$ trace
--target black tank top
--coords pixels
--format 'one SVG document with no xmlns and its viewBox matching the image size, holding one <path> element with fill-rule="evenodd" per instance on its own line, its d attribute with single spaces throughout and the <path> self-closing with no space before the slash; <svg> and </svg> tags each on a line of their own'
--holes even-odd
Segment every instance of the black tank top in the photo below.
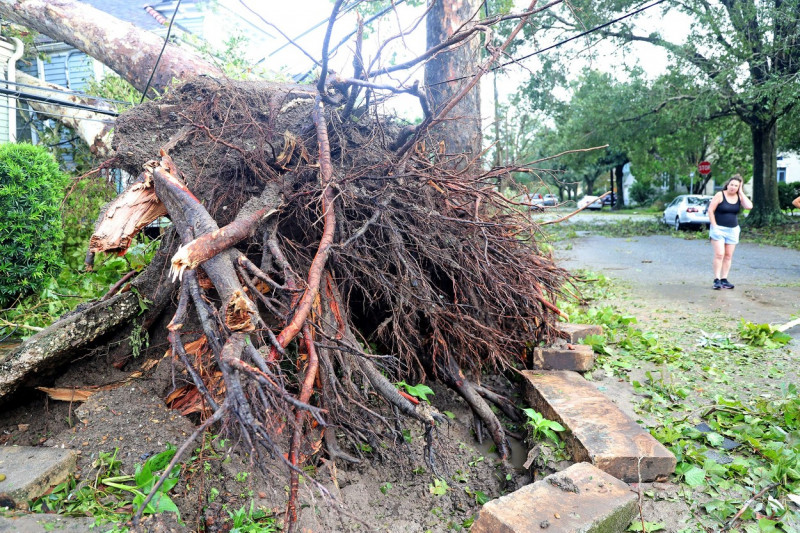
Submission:
<svg viewBox="0 0 800 533">
<path fill-rule="evenodd" d="M 737 194 L 737 199 L 735 203 L 728 202 L 723 191 L 722 196 L 722 200 L 715 209 L 715 218 L 717 225 L 725 227 L 733 228 L 738 226 L 738 214 L 741 208 L 741 203 Z"/>
</svg>

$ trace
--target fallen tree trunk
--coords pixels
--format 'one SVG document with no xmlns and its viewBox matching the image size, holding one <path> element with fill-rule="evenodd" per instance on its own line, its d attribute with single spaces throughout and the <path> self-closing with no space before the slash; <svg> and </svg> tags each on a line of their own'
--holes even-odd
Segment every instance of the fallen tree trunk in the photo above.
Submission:
<svg viewBox="0 0 800 533">
<path fill-rule="evenodd" d="M 175 79 L 183 79 L 200 74 L 223 76 L 221 71 L 190 51 L 168 43 L 158 63 L 158 69 L 153 73 L 154 65 L 165 42 L 162 38 L 150 32 L 142 31 L 131 24 L 120 20 L 87 4 L 71 0 L 0 0 L 0 14 L 5 20 L 22 25 L 46 35 L 56 40 L 65 42 L 97 59 L 128 81 L 140 92 L 144 92 L 152 73 L 148 97 L 159 94 Z"/>
<path fill-rule="evenodd" d="M 132 292 L 125 292 L 105 301 L 96 303 L 88 308 L 58 321 L 28 339 L 17 349 L 0 360 L 0 402 L 4 401 L 34 375 L 39 375 L 66 363 L 71 357 L 81 353 L 81 350 L 135 316 L 141 311 L 137 295 Z"/>
</svg>

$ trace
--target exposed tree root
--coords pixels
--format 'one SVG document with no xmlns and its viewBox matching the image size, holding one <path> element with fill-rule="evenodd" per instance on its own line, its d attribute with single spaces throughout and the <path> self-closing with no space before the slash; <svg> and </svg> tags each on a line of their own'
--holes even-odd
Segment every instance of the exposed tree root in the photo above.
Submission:
<svg viewBox="0 0 800 533">
<path fill-rule="evenodd" d="M 439 372 L 444 382 L 453 389 L 463 398 L 473 411 L 475 423 L 474 428 L 476 435 L 480 440 L 483 426 L 485 426 L 496 446 L 500 457 L 504 462 L 511 458 L 511 450 L 501 424 L 489 406 L 483 399 L 471 382 L 465 378 L 463 371 L 450 358 L 444 366 L 439 368 Z"/>
<path fill-rule="evenodd" d="M 503 460 L 511 456 L 505 432 L 486 401 L 492 402 L 514 421 L 520 416 L 511 401 L 471 382 L 466 376 L 524 366 L 528 343 L 554 339 L 558 297 L 565 274 L 536 246 L 536 226 L 495 190 L 489 178 L 443 168 L 421 143 L 401 157 L 389 151 L 401 128 L 356 109 L 345 123 L 327 109 L 323 95 L 311 102 L 307 88 L 296 91 L 199 78 L 169 93 L 159 104 L 144 104 L 118 122 L 119 159 L 128 170 L 139 169 L 156 153 L 162 157 L 145 165 L 140 193 L 147 196 L 148 213 L 165 211 L 173 224 L 150 268 L 133 281 L 153 304 L 142 319 L 148 329 L 175 312 L 167 329 L 173 360 L 184 367 L 197 405 L 185 406 L 206 422 L 219 420 L 223 431 L 233 431 L 257 465 L 270 457 L 285 464 L 291 481 L 285 517 L 290 530 L 298 522 L 298 478 L 305 464 L 322 455 L 349 463 L 363 462 L 368 444 L 376 455 L 402 448 L 405 421 L 420 423 L 425 437 L 424 462 L 436 473 L 436 434 L 444 419 L 433 406 L 401 392 L 396 384 L 439 379 L 455 390 L 474 411 L 476 436 L 488 430 Z M 99 250 L 120 251 L 142 224 L 132 221 L 113 239 L 95 239 Z M 153 133 L 164 104 L 182 111 Z M 126 292 L 102 303 L 110 306 L 133 297 Z M 121 203 L 136 206 L 141 200 L 129 193 Z"/>
</svg>

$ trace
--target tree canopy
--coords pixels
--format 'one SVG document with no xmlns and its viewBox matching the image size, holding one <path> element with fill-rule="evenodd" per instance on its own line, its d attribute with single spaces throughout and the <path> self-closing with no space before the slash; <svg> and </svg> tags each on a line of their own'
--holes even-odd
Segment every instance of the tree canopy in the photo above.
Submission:
<svg viewBox="0 0 800 533">
<path fill-rule="evenodd" d="M 747 221 L 753 225 L 765 225 L 781 219 L 778 201 L 776 174 L 778 122 L 795 108 L 800 90 L 796 80 L 800 65 L 800 53 L 798 25 L 799 0 L 790 0 L 772 3 L 749 0 L 724 0 L 718 3 L 701 0 L 676 1 L 666 0 L 658 3 L 659 17 L 682 15 L 691 19 L 688 35 L 683 42 L 678 36 L 642 31 L 636 24 L 644 15 L 634 16 L 603 28 L 603 24 L 635 10 L 639 3 L 625 0 L 599 1 L 580 0 L 565 8 L 551 10 L 545 25 L 552 32 L 573 35 L 588 28 L 596 28 L 584 37 L 590 46 L 604 39 L 623 46 L 633 43 L 646 43 L 666 50 L 675 70 L 691 80 L 692 84 L 665 85 L 662 100 L 664 107 L 678 101 L 693 102 L 703 110 L 707 123 L 716 118 L 735 116 L 750 130 L 753 168 L 753 199 L 755 206 Z"/>
</svg>

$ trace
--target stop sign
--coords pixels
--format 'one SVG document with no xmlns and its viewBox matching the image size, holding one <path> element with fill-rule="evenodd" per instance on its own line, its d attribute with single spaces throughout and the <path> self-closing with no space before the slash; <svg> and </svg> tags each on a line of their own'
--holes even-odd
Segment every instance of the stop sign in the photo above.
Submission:
<svg viewBox="0 0 800 533">
<path fill-rule="evenodd" d="M 709 174 L 711 171 L 711 166 L 710 162 L 706 161 L 701 161 L 698 165 L 698 169 L 700 174 L 704 176 Z"/>
</svg>

